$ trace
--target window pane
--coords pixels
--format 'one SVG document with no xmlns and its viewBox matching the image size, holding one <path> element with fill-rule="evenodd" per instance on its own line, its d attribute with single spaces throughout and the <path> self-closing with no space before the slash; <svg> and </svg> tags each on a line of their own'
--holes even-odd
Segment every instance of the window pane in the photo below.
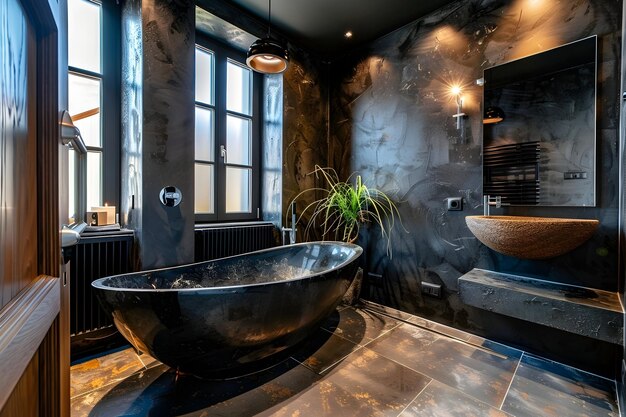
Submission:
<svg viewBox="0 0 626 417">
<path fill-rule="evenodd" d="M 229 164 L 250 165 L 251 139 L 251 120 L 229 115 L 227 117 L 227 135 L 226 139 L 227 161 Z"/>
<path fill-rule="evenodd" d="M 205 213 L 214 214 L 214 193 L 213 189 L 214 185 L 213 165 L 195 163 L 195 213 Z"/>
<path fill-rule="evenodd" d="M 195 100 L 210 105 L 214 105 L 213 95 L 214 61 L 214 57 L 213 53 L 196 47 L 195 58 L 196 56 L 195 71 L 196 76 L 195 91 Z"/>
<path fill-rule="evenodd" d="M 200 107 L 196 107 L 195 116 L 195 159 L 200 160 L 214 162 L 214 111 L 211 109 L 207 109 Z"/>
<path fill-rule="evenodd" d="M 251 213 L 251 196 L 250 183 L 251 169 L 227 167 L 226 170 L 226 213 Z"/>
<path fill-rule="evenodd" d="M 93 2 L 86 0 L 68 0 L 68 61 L 70 66 L 87 70 L 101 74 L 101 40 L 100 36 L 101 30 L 101 6 Z"/>
<path fill-rule="evenodd" d="M 87 210 L 90 210 L 94 206 L 102 206 L 102 194 L 101 190 L 102 178 L 102 154 L 99 152 L 87 152 Z"/>
<path fill-rule="evenodd" d="M 227 110 L 247 115 L 251 115 L 251 97 L 252 71 L 238 64 L 229 61 L 227 64 Z"/>
<path fill-rule="evenodd" d="M 83 138 L 87 146 L 101 147 L 100 111 L 101 95 L 100 79 L 82 76 L 72 73 L 68 75 L 68 108 L 70 115 L 74 118 L 74 123 L 80 130 Z M 82 113 L 93 110 L 94 114 L 77 121 L 75 116 Z"/>
<path fill-rule="evenodd" d="M 75 222 L 80 217 L 77 217 L 75 212 L 76 208 L 75 204 L 76 188 L 76 152 L 72 150 L 69 150 L 68 171 L 68 215 L 69 223 Z"/>
</svg>

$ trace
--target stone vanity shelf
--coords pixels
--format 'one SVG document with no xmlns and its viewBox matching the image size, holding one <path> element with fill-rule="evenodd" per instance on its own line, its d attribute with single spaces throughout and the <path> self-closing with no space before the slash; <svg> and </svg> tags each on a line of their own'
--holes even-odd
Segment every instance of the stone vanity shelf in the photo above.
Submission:
<svg viewBox="0 0 626 417">
<path fill-rule="evenodd" d="M 460 299 L 466 304 L 493 312 L 615 344 L 623 345 L 623 311 L 617 293 L 568 285 L 536 279 L 490 271 L 475 268 L 459 278 L 458 283 Z"/>
</svg>

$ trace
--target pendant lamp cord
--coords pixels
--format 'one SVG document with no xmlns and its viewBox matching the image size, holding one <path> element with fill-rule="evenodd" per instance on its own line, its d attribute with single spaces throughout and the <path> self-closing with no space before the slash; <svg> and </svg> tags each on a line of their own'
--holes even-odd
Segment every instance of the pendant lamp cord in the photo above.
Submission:
<svg viewBox="0 0 626 417">
<path fill-rule="evenodd" d="M 271 36 L 271 0 L 269 0 L 268 3 L 269 3 L 268 12 L 268 38 L 272 37 Z"/>
</svg>

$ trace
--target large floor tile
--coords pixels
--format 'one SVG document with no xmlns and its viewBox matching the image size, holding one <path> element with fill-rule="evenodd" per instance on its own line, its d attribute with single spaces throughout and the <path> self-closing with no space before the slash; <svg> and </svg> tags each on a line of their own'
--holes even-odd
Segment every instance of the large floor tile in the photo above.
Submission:
<svg viewBox="0 0 626 417">
<path fill-rule="evenodd" d="M 150 408 L 151 404 L 146 400 L 146 395 L 142 396 L 143 391 L 147 389 L 168 369 L 165 364 L 151 369 L 140 371 L 135 373 L 116 384 L 110 384 L 103 387 L 72 398 L 70 408 L 72 417 L 100 417 L 143 416 L 150 415 Z"/>
<path fill-rule="evenodd" d="M 324 329 L 320 329 L 302 348 L 292 354 L 292 358 L 317 373 L 321 373 L 333 366 L 354 351 L 361 347 L 353 342 L 338 336 Z"/>
<path fill-rule="evenodd" d="M 311 338 L 286 354 L 292 357 L 266 370 L 242 377 L 224 380 L 206 380 L 179 374 L 147 355 L 138 356 L 130 349 L 72 366 L 72 416 L 161 417 L 247 417 L 258 416 L 303 417 L 345 416 L 406 417 L 540 417 L 617 416 L 614 382 L 556 363 L 524 354 L 519 350 L 415 317 L 389 318 L 385 312 L 346 307 L 340 310 Z"/>
<path fill-rule="evenodd" d="M 362 310 L 351 307 L 342 310 L 323 325 L 324 328 L 338 336 L 342 337 L 358 344 L 364 345 L 379 337 L 379 336 L 400 325 L 400 322 L 388 316 L 371 311 Z"/>
<path fill-rule="evenodd" d="M 74 398 L 72 402 L 72 417 L 122 416 L 129 417 L 143 416 L 164 417 L 201 415 L 219 417 L 237 417 L 255 416 L 292 397 L 300 395 L 314 385 L 320 376 L 292 360 L 288 360 L 266 371 L 242 377 L 226 380 L 203 380 L 190 376 L 177 376 L 175 372 L 163 365 L 157 366 L 131 376 L 121 383 Z"/>
<path fill-rule="evenodd" d="M 387 416 L 397 416 L 432 379 L 412 370 L 380 355 L 371 350 L 364 348 L 352 353 L 324 376 L 324 380 L 332 383 L 342 388 L 381 412 Z"/>
<path fill-rule="evenodd" d="M 73 366 L 72 367 L 70 389 L 70 396 L 73 397 L 95 389 L 101 388 L 109 384 L 118 382 L 138 371 L 144 369 L 144 365 L 132 349 L 125 349 L 102 357 L 89 360 Z"/>
<path fill-rule="evenodd" d="M 502 409 L 518 417 L 551 416 L 564 417 L 620 416 L 615 401 L 615 387 L 614 382 L 561 364 L 528 355 L 524 355 L 512 383 L 503 405 Z"/>
<path fill-rule="evenodd" d="M 437 381 L 432 381 L 426 388 L 407 408 L 399 417 L 511 417 L 510 415 L 496 408 L 490 406 L 472 397 L 468 396 Z"/>
<path fill-rule="evenodd" d="M 409 325 L 404 324 L 368 345 L 373 350 L 408 367 L 493 406 L 499 407 L 506 393 L 521 355 L 520 351 L 513 350 L 504 354 L 475 346 L 445 337 L 440 337 L 426 330 L 413 328 Z"/>
<path fill-rule="evenodd" d="M 383 417 L 386 415 L 377 408 L 371 402 L 361 398 L 359 394 L 352 391 L 344 389 L 333 383 L 327 380 L 323 380 L 310 388 L 300 396 L 282 403 L 269 410 L 259 414 L 259 416 L 286 417 Z"/>
</svg>

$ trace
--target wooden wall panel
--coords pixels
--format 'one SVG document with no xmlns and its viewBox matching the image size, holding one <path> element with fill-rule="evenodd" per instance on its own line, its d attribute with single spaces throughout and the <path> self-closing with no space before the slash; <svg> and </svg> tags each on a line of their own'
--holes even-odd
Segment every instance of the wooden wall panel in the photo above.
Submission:
<svg viewBox="0 0 626 417">
<path fill-rule="evenodd" d="M 0 38 L 0 95 L 2 102 L 0 110 L 0 308 L 7 304 L 15 295 L 37 277 L 37 206 L 36 202 L 37 186 L 37 49 L 35 33 L 27 18 L 19 0 L 8 0 L 0 3 L 0 30 L 3 34 Z"/>
<path fill-rule="evenodd" d="M 42 276 L 27 287 L 0 312 L 0 409 L 6 401 L 27 365 L 44 340 L 48 339 L 49 346 L 43 352 L 42 360 L 56 364 L 60 363 L 59 356 L 59 338 L 66 338 L 64 335 L 46 337 L 50 331 L 58 332 L 58 325 L 54 325 L 60 310 L 60 280 L 57 278 Z M 58 391 L 59 385 L 58 379 L 50 378 L 45 381 L 45 389 Z M 69 372 L 69 367 L 66 363 L 61 365 Z"/>
<path fill-rule="evenodd" d="M 39 414 L 39 405 L 38 394 L 40 380 L 39 373 L 39 356 L 37 352 L 30 361 L 27 367 L 4 406 L 0 412 L 0 417 L 33 417 L 45 414 Z"/>
<path fill-rule="evenodd" d="M 66 325 L 60 326 L 61 281 L 59 277 L 60 257 L 58 178 L 60 136 L 58 92 L 59 88 L 58 67 L 59 35 L 65 29 L 59 23 L 59 9 L 65 6 L 65 0 L 2 0 L 0 4 L 0 371 L 0 412 L 2 416 L 69 416 L 69 333 Z"/>
</svg>

